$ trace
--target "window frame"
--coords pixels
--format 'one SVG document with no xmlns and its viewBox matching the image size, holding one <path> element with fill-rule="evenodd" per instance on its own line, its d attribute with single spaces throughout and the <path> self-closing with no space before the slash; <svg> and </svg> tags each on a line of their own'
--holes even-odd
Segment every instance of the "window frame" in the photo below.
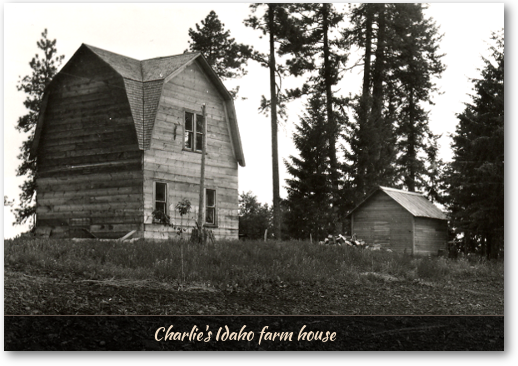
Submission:
<svg viewBox="0 0 518 366">
<path fill-rule="evenodd" d="M 154 181 L 153 184 L 153 212 L 158 210 L 157 209 L 157 202 L 165 204 L 164 205 L 165 215 L 168 215 L 168 203 L 167 205 L 168 199 L 168 186 L 167 182 L 159 181 Z M 163 201 L 157 201 L 157 185 L 159 184 L 163 184 L 165 188 L 165 200 Z"/>
<path fill-rule="evenodd" d="M 203 145 L 203 124 L 201 125 L 202 131 L 198 131 L 197 124 L 198 118 L 202 118 L 204 123 L 206 123 L 206 118 L 203 118 L 203 115 L 196 111 L 188 109 L 184 109 L 184 122 L 183 126 L 184 130 L 183 143 L 183 150 L 186 151 L 198 153 L 202 153 L 203 146 L 200 146 L 200 149 L 197 148 L 197 138 L 199 134 L 201 137 L 201 145 Z M 192 130 L 187 130 L 187 112 L 193 116 L 192 121 Z M 187 139 L 187 134 L 190 134 L 191 138 L 191 147 L 186 147 Z"/>
<path fill-rule="evenodd" d="M 212 188 L 205 188 L 205 221 L 204 225 L 208 227 L 217 227 L 218 225 L 217 204 L 217 190 Z M 213 206 L 209 206 L 208 193 L 210 191 L 214 192 L 214 204 Z M 208 212 L 209 208 L 213 210 L 214 214 L 213 213 L 214 222 L 208 222 L 207 219 L 209 215 L 208 216 Z"/>
</svg>

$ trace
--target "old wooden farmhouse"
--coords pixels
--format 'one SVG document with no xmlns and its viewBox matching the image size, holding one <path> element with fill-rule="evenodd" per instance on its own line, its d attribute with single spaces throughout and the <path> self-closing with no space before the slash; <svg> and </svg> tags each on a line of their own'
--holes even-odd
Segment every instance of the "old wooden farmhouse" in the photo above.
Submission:
<svg viewBox="0 0 518 366">
<path fill-rule="evenodd" d="M 447 220 L 446 215 L 427 199 L 422 194 L 384 187 L 380 187 L 374 191 L 354 209 L 347 215 L 351 220 L 351 232 L 368 243 L 379 244 L 383 247 L 399 252 L 404 252 L 415 255 L 436 255 L 440 249 L 445 249 L 448 241 Z"/>
<path fill-rule="evenodd" d="M 179 225 L 189 229 L 193 227 L 199 200 L 200 174 L 203 126 L 206 122 L 207 149 L 205 175 L 205 225 L 211 229 L 217 239 L 238 239 L 238 165 L 245 166 L 244 158 L 233 100 L 229 93 L 200 53 L 190 53 L 141 61 L 83 44 L 46 88 L 31 154 L 37 158 L 37 230 L 47 232 L 53 237 L 80 237 L 119 238 L 133 230 L 137 231 L 133 237 L 162 238 L 176 237 Z M 192 205 L 191 213 L 179 216 L 176 205 L 186 198 Z M 157 213 L 163 212 L 169 216 L 174 227 L 166 226 L 153 219 Z M 206 121 L 202 112 L 202 105 L 206 106 Z"/>
</svg>

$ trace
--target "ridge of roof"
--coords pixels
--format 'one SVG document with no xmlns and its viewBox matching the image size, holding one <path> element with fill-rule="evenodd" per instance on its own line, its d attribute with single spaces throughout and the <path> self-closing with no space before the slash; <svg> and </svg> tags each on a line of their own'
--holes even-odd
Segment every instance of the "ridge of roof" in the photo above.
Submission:
<svg viewBox="0 0 518 366">
<path fill-rule="evenodd" d="M 155 60 L 168 58 L 180 56 L 185 55 L 199 55 L 202 53 L 198 52 L 184 52 L 184 53 L 176 55 L 164 56 L 162 56 L 151 58 L 141 60 L 142 62 L 151 60 Z"/>
<path fill-rule="evenodd" d="M 164 56 L 140 60 L 96 47 L 87 44 L 83 44 L 113 68 L 117 72 L 125 78 L 137 81 L 144 82 L 162 80 L 166 78 L 187 63 L 201 55 L 199 52 L 189 52 L 176 55 Z"/>
<path fill-rule="evenodd" d="M 133 61 L 138 61 L 140 60 L 127 56 L 111 51 L 110 51 L 97 47 L 83 43 L 83 45 L 89 48 L 94 51 L 99 51 L 104 52 L 118 56 L 128 59 L 135 60 Z"/>
<path fill-rule="evenodd" d="M 448 220 L 444 212 L 443 212 L 436 206 L 426 198 L 422 193 L 412 192 L 386 187 L 380 186 L 374 190 L 353 209 L 346 215 L 349 216 L 373 196 L 376 192 L 381 191 L 388 195 L 392 199 L 412 215 L 416 217 L 421 217 L 445 220 Z"/>
<path fill-rule="evenodd" d="M 169 76 L 201 55 L 202 54 L 196 53 L 196 54 L 191 53 L 187 54 L 183 54 L 149 59 L 141 61 L 140 62 L 142 66 L 142 81 L 144 82 L 160 80 L 164 80 Z"/>
<path fill-rule="evenodd" d="M 82 44 L 99 57 L 123 77 L 126 78 L 137 81 L 142 81 L 141 61 L 133 58 L 122 55 L 109 51 L 85 44 Z"/>
<path fill-rule="evenodd" d="M 380 186 L 379 187 L 379 188 L 385 191 L 400 192 L 398 193 L 413 195 L 419 196 L 423 196 L 424 198 L 424 194 L 417 192 L 413 192 L 397 189 L 388 187 Z"/>
</svg>

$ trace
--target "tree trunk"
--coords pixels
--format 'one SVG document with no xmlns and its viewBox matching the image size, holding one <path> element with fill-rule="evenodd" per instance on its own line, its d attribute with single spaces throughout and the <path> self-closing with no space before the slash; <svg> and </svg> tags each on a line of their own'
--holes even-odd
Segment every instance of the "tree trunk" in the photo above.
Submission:
<svg viewBox="0 0 518 366">
<path fill-rule="evenodd" d="M 384 184 L 383 177 L 385 169 L 384 158 L 381 152 L 384 144 L 389 142 L 386 137 L 384 122 L 382 118 L 382 111 L 384 103 L 383 96 L 384 66 L 385 62 L 384 58 L 385 36 L 385 4 L 377 4 L 378 12 L 378 20 L 377 43 L 375 54 L 375 59 L 373 75 L 372 110 L 370 116 L 370 124 L 372 127 L 372 133 L 373 137 L 372 146 L 373 151 L 372 156 L 373 161 L 372 182 L 375 186 Z"/>
<path fill-rule="evenodd" d="M 339 210 L 340 205 L 339 194 L 339 190 L 338 165 L 336 153 L 336 144 L 337 126 L 333 111 L 333 101 L 331 71 L 331 66 L 328 33 L 329 10 L 330 4 L 328 3 L 322 4 L 323 28 L 323 42 L 324 64 L 324 78 L 326 94 L 326 107 L 328 122 L 328 130 L 329 152 L 332 187 L 333 217 L 333 234 L 342 233 L 340 213 Z"/>
<path fill-rule="evenodd" d="M 366 179 L 369 169 L 369 148 L 371 147 L 369 143 L 370 134 L 369 123 L 370 86 L 371 70 L 372 40 L 372 25 L 373 19 L 372 4 L 366 4 L 366 23 L 364 69 L 362 95 L 360 102 L 360 113 L 359 118 L 360 138 L 362 142 L 362 150 L 358 159 L 358 180 L 357 189 L 360 195 L 359 199 L 362 199 L 366 192 Z"/>
<path fill-rule="evenodd" d="M 408 159 L 407 161 L 408 167 L 406 183 L 407 181 L 407 187 L 410 192 L 415 192 L 416 162 L 417 157 L 416 154 L 416 137 L 414 125 L 414 110 L 415 106 L 414 97 L 414 91 L 415 90 L 411 89 L 409 97 L 409 117 L 408 126 L 409 130 L 408 137 Z"/>
<path fill-rule="evenodd" d="M 277 100 L 275 76 L 276 64 L 275 57 L 274 18 L 275 4 L 269 3 L 268 8 L 269 34 L 270 50 L 269 60 L 270 80 L 271 106 L 272 154 L 272 166 L 273 188 L 273 203 L 274 231 L 275 239 L 280 240 L 281 238 L 281 217 L 280 204 L 279 181 L 278 147 L 277 132 Z"/>
</svg>

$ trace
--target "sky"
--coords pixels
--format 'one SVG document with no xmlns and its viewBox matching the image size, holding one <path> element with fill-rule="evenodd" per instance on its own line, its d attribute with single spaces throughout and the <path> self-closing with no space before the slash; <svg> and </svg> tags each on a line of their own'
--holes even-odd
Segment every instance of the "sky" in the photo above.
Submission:
<svg viewBox="0 0 518 366">
<path fill-rule="evenodd" d="M 24 136 L 15 129 L 17 118 L 27 113 L 22 103 L 26 96 L 15 88 L 20 77 L 32 73 L 28 63 L 38 50 L 35 44 L 46 27 L 49 39 L 57 39 L 57 53 L 65 55 L 63 66 L 80 46 L 84 43 L 141 60 L 183 53 L 188 47 L 188 30 L 200 22 L 213 9 L 238 43 L 250 44 L 260 51 L 267 51 L 267 41 L 260 32 L 243 26 L 243 20 L 250 14 L 249 5 L 244 3 L 102 4 L 30 4 L 4 3 L 3 92 L 4 194 L 18 202 L 19 188 L 24 179 L 16 176 L 16 169 L 20 162 L 16 157 Z M 425 14 L 433 18 L 444 35 L 440 50 L 445 54 L 443 61 L 447 68 L 437 83 L 441 94 L 434 97 L 435 105 L 429 106 L 431 131 L 442 136 L 440 143 L 440 157 L 447 161 L 452 158 L 449 134 L 454 133 L 457 122 L 455 115 L 464 109 L 464 103 L 469 102 L 472 85 L 469 79 L 480 76 L 477 69 L 483 67 L 481 56 L 489 56 L 488 45 L 491 32 L 504 28 L 504 3 L 431 3 Z M 250 60 L 247 68 L 248 74 L 242 78 L 225 83 L 228 89 L 240 86 L 239 98 L 235 103 L 247 167 L 239 169 L 239 192 L 252 191 L 262 203 L 272 202 L 271 141 L 270 118 L 258 112 L 261 95 L 269 95 L 269 71 Z M 283 122 L 279 130 L 279 146 L 281 187 L 288 176 L 284 167 L 283 160 L 296 153 L 292 140 L 293 127 L 302 111 L 301 104 L 293 103 L 288 110 L 289 119 Z M 358 92 L 361 87 L 360 68 L 347 73 L 337 88 L 345 95 Z M 4 238 L 10 238 L 28 229 L 23 226 L 13 226 L 14 217 L 9 208 L 4 207 Z M 290 78 L 282 82 L 284 87 L 295 87 L 302 83 L 302 79 Z M 285 190 L 281 188 L 281 196 L 285 198 Z"/>
</svg>

